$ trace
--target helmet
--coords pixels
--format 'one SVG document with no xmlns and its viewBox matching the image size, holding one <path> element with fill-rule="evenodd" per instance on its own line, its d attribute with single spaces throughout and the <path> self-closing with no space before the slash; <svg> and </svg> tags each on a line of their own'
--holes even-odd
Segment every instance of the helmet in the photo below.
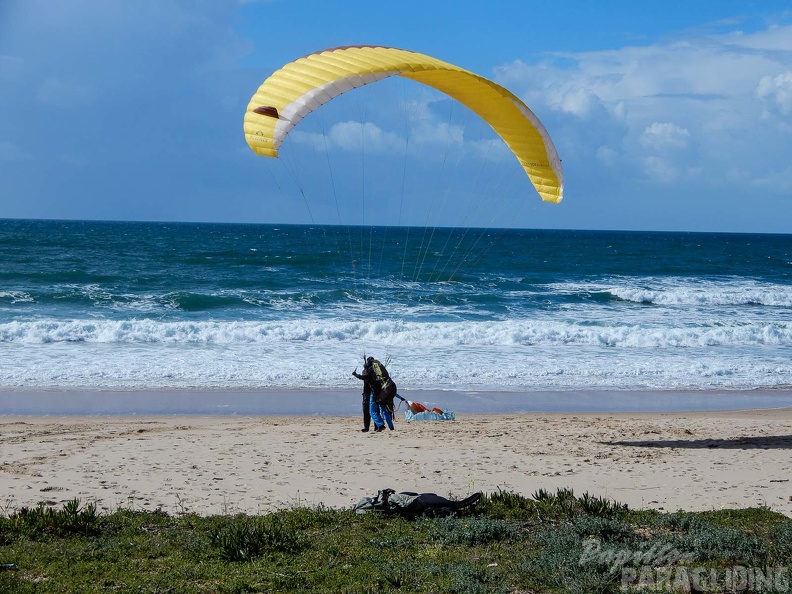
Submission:
<svg viewBox="0 0 792 594">
<path fill-rule="evenodd" d="M 370 356 L 366 359 L 366 363 L 369 364 L 373 363 L 374 359 L 374 358 Z"/>
</svg>

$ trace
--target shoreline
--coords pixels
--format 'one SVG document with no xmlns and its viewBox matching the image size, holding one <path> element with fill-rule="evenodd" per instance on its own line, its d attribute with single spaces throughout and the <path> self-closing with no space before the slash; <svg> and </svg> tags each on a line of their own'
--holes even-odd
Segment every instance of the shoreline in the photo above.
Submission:
<svg viewBox="0 0 792 594">
<path fill-rule="evenodd" d="M 361 396 L 358 385 L 347 389 L 298 389 L 280 388 L 243 390 L 222 388 L 214 389 L 155 389 L 129 390 L 42 388 L 13 389 L 0 387 L 0 417 L 9 415 L 132 416 L 214 415 L 221 416 L 351 416 L 361 414 Z M 554 391 L 399 390 L 404 398 L 460 414 L 577 413 L 664 413 L 706 411 L 755 410 L 792 408 L 792 387 L 745 390 L 576 390 Z"/>
<path fill-rule="evenodd" d="M 512 491 L 528 496 L 540 489 L 570 488 L 625 503 L 634 509 L 697 511 L 764 506 L 792 517 L 792 458 L 792 408 L 777 409 L 672 413 L 597 412 L 458 415 L 456 421 L 408 423 L 398 414 L 395 431 L 360 433 L 361 416 L 229 416 L 225 415 L 123 416 L 7 416 L 0 418 L 0 495 L 10 509 L 41 504 L 57 507 L 74 498 L 95 503 L 101 512 L 125 508 L 199 514 L 260 513 L 297 505 L 345 508 L 383 488 L 429 492 L 460 499 L 473 491 Z"/>
</svg>

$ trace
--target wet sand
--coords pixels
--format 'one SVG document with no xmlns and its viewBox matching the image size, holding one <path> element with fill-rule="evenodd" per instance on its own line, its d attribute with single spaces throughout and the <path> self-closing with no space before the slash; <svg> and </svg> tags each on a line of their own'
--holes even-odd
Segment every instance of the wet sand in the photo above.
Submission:
<svg viewBox="0 0 792 594">
<path fill-rule="evenodd" d="M 360 389 L 357 383 L 347 390 L 333 389 L 206 390 L 155 390 L 121 391 L 76 389 L 72 390 L 0 390 L 0 415 L 142 415 L 147 416 L 180 415 L 321 416 L 351 416 L 360 414 Z M 610 390 L 528 391 L 481 391 L 399 390 L 404 398 L 464 414 L 563 413 L 592 412 L 668 412 L 792 408 L 792 388 L 780 389 L 718 391 L 614 391 Z"/>
</svg>

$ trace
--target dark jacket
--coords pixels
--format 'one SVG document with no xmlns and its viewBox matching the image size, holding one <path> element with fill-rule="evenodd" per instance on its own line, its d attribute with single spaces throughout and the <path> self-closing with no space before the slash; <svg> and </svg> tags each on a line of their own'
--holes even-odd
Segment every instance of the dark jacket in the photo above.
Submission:
<svg viewBox="0 0 792 594">
<path fill-rule="evenodd" d="M 364 380 L 364 391 L 367 384 L 371 386 L 374 402 L 381 405 L 393 406 L 393 399 L 397 391 L 397 387 L 391 378 L 385 366 L 375 359 L 370 365 L 368 363 L 363 369 L 363 374 L 355 374 L 358 378 Z"/>
</svg>

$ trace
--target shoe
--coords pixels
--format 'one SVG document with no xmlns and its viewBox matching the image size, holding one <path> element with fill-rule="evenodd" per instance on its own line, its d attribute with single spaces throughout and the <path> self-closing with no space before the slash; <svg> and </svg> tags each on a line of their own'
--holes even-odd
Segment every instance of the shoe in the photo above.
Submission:
<svg viewBox="0 0 792 594">
<path fill-rule="evenodd" d="M 374 432 L 379 432 L 383 431 L 385 427 L 383 426 L 381 427 L 376 427 L 374 430 Z"/>
<path fill-rule="evenodd" d="M 364 432 L 364 433 L 369 431 L 369 428 L 364 428 L 360 430 L 362 431 L 360 432 Z"/>
</svg>

